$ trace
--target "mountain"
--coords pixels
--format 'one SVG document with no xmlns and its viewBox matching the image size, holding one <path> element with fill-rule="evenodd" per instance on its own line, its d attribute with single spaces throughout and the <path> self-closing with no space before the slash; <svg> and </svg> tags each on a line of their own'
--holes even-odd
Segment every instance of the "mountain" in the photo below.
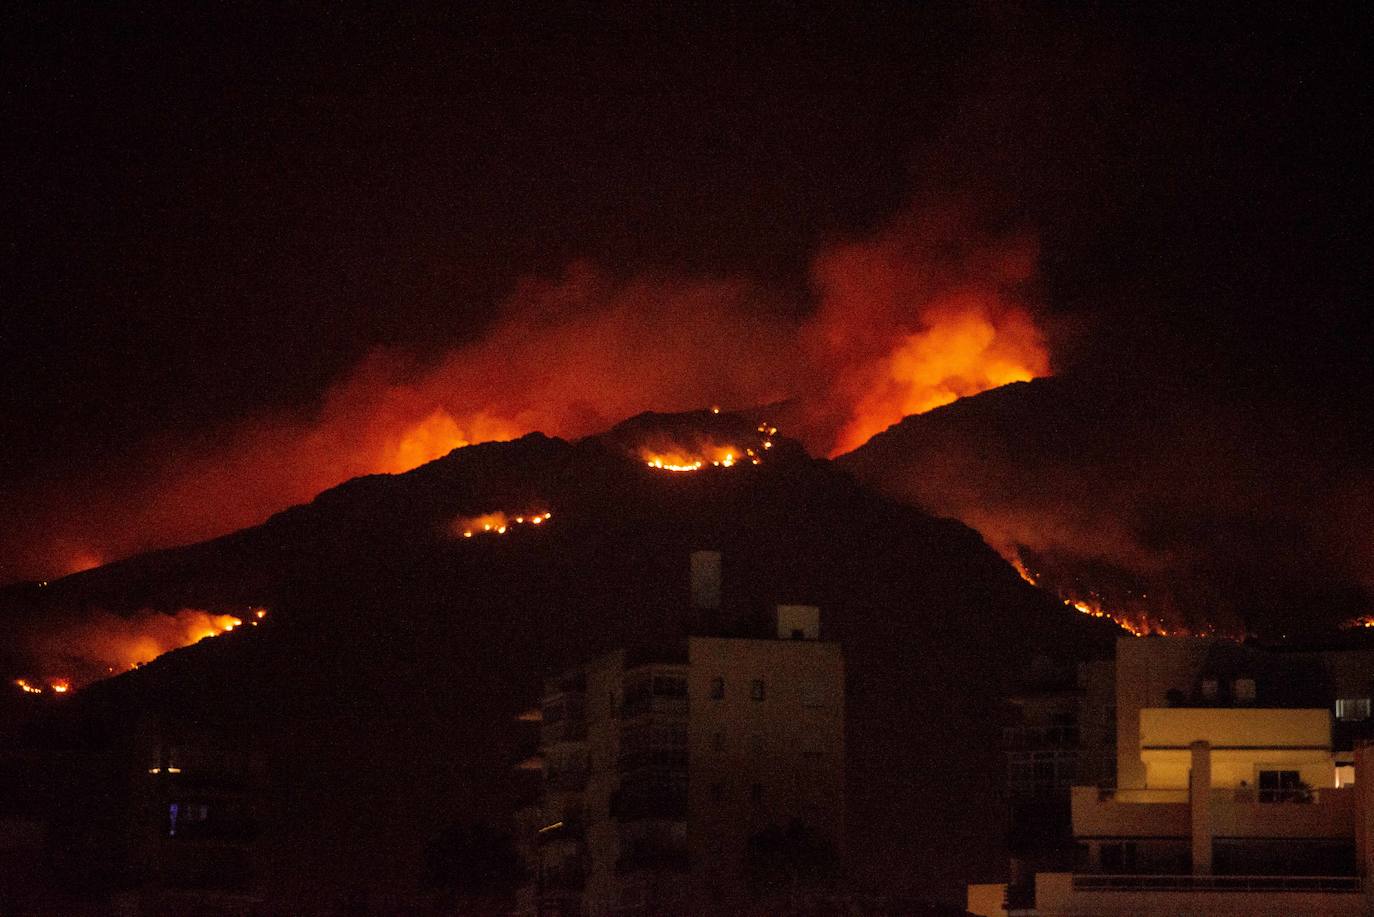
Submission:
<svg viewBox="0 0 1374 917">
<path fill-rule="evenodd" d="M 539 435 L 464 448 L 405 474 L 358 478 L 250 529 L 198 545 L 139 556 L 48 584 L 13 587 L 0 594 L 0 613 L 31 628 L 58 617 L 192 607 L 222 612 L 262 604 L 271 610 L 262 627 L 245 628 L 163 656 L 145 667 L 89 686 L 53 705 L 52 735 L 100 737 L 145 717 L 172 716 L 250 728 L 267 751 L 273 800 L 259 844 L 260 878 L 269 899 L 327 911 L 361 889 L 383 901 L 414 892 L 426 842 L 457 821 L 508 815 L 515 791 L 511 766 L 524 740 L 517 715 L 537 702 L 545 676 L 629 642 L 680 633 L 688 603 L 687 557 L 695 549 L 724 553 L 724 603 L 744 615 L 758 615 L 776 602 L 814 603 L 847 656 L 849 846 L 858 878 L 886 890 L 962 902 L 962 884 L 1003 871 L 999 697 L 1032 656 L 1104 652 L 1119 630 L 1074 613 L 1029 585 L 971 529 L 877 495 L 831 462 L 809 458 L 798 444 L 775 435 L 764 450 L 755 417 L 704 413 L 640 416 L 598 436 L 572 443 Z M 761 459 L 682 474 L 648 467 L 644 452 L 667 443 L 753 443 Z M 513 524 L 501 535 L 459 521 L 494 512 L 552 514 L 541 525 Z"/>
<path fill-rule="evenodd" d="M 1238 382 L 1199 396 L 1193 379 L 1135 380 L 1104 371 L 1047 378 L 997 388 L 901 421 L 836 462 L 865 485 L 893 499 L 966 522 L 1007 556 L 1019 556 L 1043 586 L 1072 598 L 1088 600 L 1152 629 L 1280 638 L 1327 629 L 1367 612 L 1374 601 L 1367 516 L 1374 500 L 1374 440 L 1357 413 L 1343 406 L 1315 404 L 1298 396 L 1275 400 Z"/>
</svg>

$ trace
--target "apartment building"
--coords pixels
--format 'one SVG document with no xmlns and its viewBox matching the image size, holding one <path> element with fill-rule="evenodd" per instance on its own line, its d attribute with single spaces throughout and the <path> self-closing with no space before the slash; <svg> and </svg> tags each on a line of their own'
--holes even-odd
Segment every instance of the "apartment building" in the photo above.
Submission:
<svg viewBox="0 0 1374 917">
<path fill-rule="evenodd" d="M 1118 644 L 1114 672 L 1116 744 L 1115 786 L 1081 781 L 1071 791 L 1071 831 L 1077 860 L 1072 867 L 1035 872 L 1033 901 L 1022 900 L 1002 886 L 970 886 L 969 910 L 978 914 L 1098 915 L 1265 914 L 1362 914 L 1371 912 L 1369 878 L 1374 867 L 1374 780 L 1358 781 L 1359 772 L 1374 773 L 1374 725 L 1370 709 L 1374 686 L 1374 651 L 1265 649 L 1218 640 L 1186 638 L 1123 638 Z"/>
<path fill-rule="evenodd" d="M 538 806 L 524 814 L 533 882 L 522 894 L 523 913 L 604 915 L 726 913 L 743 908 L 749 897 L 750 842 L 770 829 L 794 831 L 839 853 L 844 833 L 844 664 L 839 645 L 822 639 L 817 607 L 782 604 L 773 609 L 766 632 L 749 624 L 715 625 L 715 633 L 689 635 L 666 646 L 630 647 L 608 654 L 547 683 L 542 705 L 543 789 Z M 719 554 L 693 557 L 695 612 L 719 611 Z"/>
</svg>

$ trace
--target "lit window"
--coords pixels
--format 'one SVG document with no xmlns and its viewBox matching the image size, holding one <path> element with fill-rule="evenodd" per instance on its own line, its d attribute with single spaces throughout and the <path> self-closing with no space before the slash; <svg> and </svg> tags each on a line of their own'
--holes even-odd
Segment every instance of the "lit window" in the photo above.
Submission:
<svg viewBox="0 0 1374 917">
<path fill-rule="evenodd" d="M 1234 694 L 1235 700 L 1239 703 L 1253 703 L 1256 698 L 1256 684 L 1254 680 L 1249 678 L 1239 678 L 1234 683 Z"/>
<path fill-rule="evenodd" d="M 1362 721 L 1370 718 L 1371 712 L 1371 698 L 1345 698 L 1336 700 L 1336 715 L 1338 720 L 1347 721 Z"/>
<path fill-rule="evenodd" d="M 1356 772 L 1353 763 L 1338 763 L 1335 769 L 1335 784 L 1337 788 L 1351 786 L 1356 783 Z"/>
<path fill-rule="evenodd" d="M 751 682 L 751 698 L 755 701 L 761 701 L 765 700 L 766 694 L 766 687 L 763 679 L 753 679 Z"/>
<path fill-rule="evenodd" d="M 720 700 L 724 698 L 725 694 L 725 680 L 723 676 L 717 676 L 712 679 L 710 693 L 711 700 Z"/>
</svg>

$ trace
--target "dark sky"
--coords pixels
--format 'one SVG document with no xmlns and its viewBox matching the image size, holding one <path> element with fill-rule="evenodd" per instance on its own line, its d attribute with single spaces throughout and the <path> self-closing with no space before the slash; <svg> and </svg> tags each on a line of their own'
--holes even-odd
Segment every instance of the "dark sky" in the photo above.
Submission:
<svg viewBox="0 0 1374 917">
<path fill-rule="evenodd" d="M 347 12 L 334 5 L 66 5 L 19 1 L 4 12 L 4 300 L 0 315 L 0 488 L 22 495 L 51 480 L 91 490 L 159 437 L 186 437 L 271 409 L 304 409 L 378 344 L 426 358 L 480 335 L 515 281 L 585 257 L 615 272 L 750 277 L 793 312 L 808 309 L 808 262 L 819 245 L 869 230 L 913 201 L 958 200 L 991 226 L 1027 228 L 1040 240 L 1039 297 L 1057 371 L 1194 380 L 1199 400 L 1282 397 L 1363 410 L 1369 365 L 1366 139 L 1370 22 L 1361 5 L 1089 4 L 754 4 L 645 12 L 638 5 L 482 12 L 451 4 Z"/>
</svg>

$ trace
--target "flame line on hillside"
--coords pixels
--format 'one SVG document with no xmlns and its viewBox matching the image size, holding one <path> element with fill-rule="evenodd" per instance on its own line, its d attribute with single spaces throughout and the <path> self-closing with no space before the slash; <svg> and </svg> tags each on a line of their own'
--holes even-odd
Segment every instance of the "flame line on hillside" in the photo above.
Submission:
<svg viewBox="0 0 1374 917">
<path fill-rule="evenodd" d="M 1189 632 L 1180 628 L 1169 629 L 1163 623 L 1143 615 L 1132 617 L 1105 609 L 1098 599 L 1087 600 L 1075 597 L 1065 597 L 1061 592 L 1056 597 L 1066 606 L 1081 614 L 1091 617 L 1109 620 L 1123 630 L 1137 637 L 1146 636 L 1153 634 L 1163 636 L 1189 636 Z M 1008 559 L 1011 565 L 1025 582 L 1039 589 L 1044 589 L 1037 576 L 1029 570 L 1019 556 L 1014 555 Z"/>
</svg>

